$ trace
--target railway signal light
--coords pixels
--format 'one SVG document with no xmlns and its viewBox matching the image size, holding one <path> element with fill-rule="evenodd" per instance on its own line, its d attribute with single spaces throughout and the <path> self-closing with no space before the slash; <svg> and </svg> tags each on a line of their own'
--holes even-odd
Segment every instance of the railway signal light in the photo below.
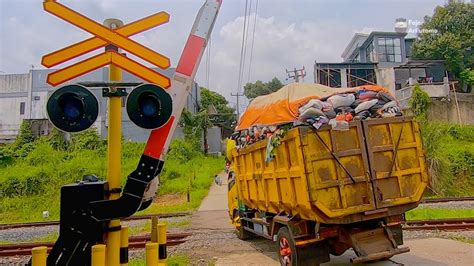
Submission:
<svg viewBox="0 0 474 266">
<path fill-rule="evenodd" d="M 98 117 L 99 107 L 98 100 L 91 92 L 81 85 L 75 84 L 64 86 L 54 91 L 54 92 L 49 98 L 47 104 L 47 111 L 49 119 L 54 126 L 63 131 L 70 132 L 79 132 L 91 127 Z"/>
<path fill-rule="evenodd" d="M 172 112 L 172 101 L 171 97 L 162 87 L 152 84 L 144 84 L 139 86 L 138 86 L 132 90 L 127 99 L 127 112 L 130 119 L 133 123 L 142 128 L 149 129 L 153 129 L 161 127 L 170 119 Z"/>
</svg>

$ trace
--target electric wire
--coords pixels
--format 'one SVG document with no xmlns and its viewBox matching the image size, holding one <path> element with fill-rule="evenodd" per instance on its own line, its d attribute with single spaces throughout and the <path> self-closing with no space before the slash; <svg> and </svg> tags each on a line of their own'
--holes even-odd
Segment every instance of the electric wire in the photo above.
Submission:
<svg viewBox="0 0 474 266">
<path fill-rule="evenodd" d="M 249 9 L 247 14 L 246 15 L 247 19 L 247 23 L 245 35 L 245 41 L 243 57 L 243 61 L 242 68 L 243 66 L 242 73 L 240 88 L 244 86 L 245 73 L 245 69 L 247 58 L 247 51 L 249 35 L 250 25 L 251 20 L 252 4 L 252 0 L 250 0 L 249 5 Z"/>
<path fill-rule="evenodd" d="M 237 94 L 240 94 L 240 88 L 242 81 L 243 66 L 245 38 L 246 29 L 247 23 L 247 16 L 248 4 L 248 0 L 246 0 L 245 3 L 244 20 L 242 36 L 241 49 L 240 58 L 239 73 L 237 87 Z"/>
<path fill-rule="evenodd" d="M 249 64 L 249 68 L 247 82 L 248 83 L 250 82 L 251 74 L 252 62 L 253 58 L 253 54 L 255 39 L 255 34 L 257 25 L 258 9 L 259 0 L 256 0 L 255 12 L 254 17 L 254 22 L 253 29 L 251 46 L 250 53 Z"/>
</svg>

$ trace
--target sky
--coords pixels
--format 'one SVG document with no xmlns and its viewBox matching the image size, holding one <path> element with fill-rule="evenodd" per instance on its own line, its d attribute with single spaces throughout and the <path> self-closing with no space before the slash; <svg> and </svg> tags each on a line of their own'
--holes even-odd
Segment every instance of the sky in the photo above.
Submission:
<svg viewBox="0 0 474 266">
<path fill-rule="evenodd" d="M 286 84 L 286 69 L 305 67 L 308 72 L 304 82 L 313 82 L 313 62 L 340 62 L 342 52 L 355 32 L 386 31 L 393 31 L 395 19 L 401 17 L 408 19 L 422 21 L 425 15 L 432 15 L 435 6 L 445 4 L 445 0 L 259 0 L 251 69 L 249 70 L 249 63 L 256 0 L 247 0 L 252 6 L 246 62 L 244 69 L 243 84 L 258 80 L 267 81 L 276 76 Z M 42 0 L 0 0 L 0 74 L 11 73 L 26 73 L 32 68 L 45 68 L 40 64 L 42 56 L 61 48 L 90 37 L 88 33 L 42 10 Z M 170 15 L 170 22 L 131 38 L 170 58 L 172 67 L 176 65 L 196 15 L 204 0 L 58 0 L 63 4 L 99 22 L 107 18 L 118 18 L 127 23 L 160 11 L 167 11 Z M 196 79 L 198 83 L 224 95 L 233 104 L 236 99 L 229 94 L 237 92 L 245 6 L 245 0 L 224 0 L 212 35 L 210 48 L 209 83 L 206 74 L 207 52 L 203 58 Z M 101 51 L 96 51 L 83 56 L 76 60 L 83 60 Z M 66 66 L 74 62 L 74 60 L 60 66 Z"/>
</svg>

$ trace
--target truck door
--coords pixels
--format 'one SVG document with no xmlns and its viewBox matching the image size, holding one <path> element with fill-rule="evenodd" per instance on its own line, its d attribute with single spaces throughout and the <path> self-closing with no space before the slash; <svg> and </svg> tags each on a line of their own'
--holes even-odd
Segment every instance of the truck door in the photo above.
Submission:
<svg viewBox="0 0 474 266">
<path fill-rule="evenodd" d="M 300 129 L 301 133 L 306 172 L 308 183 L 310 199 L 317 207 L 329 217 L 334 218 L 362 212 L 374 210 L 375 208 L 373 186 L 371 182 L 369 166 L 364 138 L 362 125 L 360 121 L 354 121 L 350 123 L 349 130 L 343 131 L 331 130 L 331 127 L 326 126 L 316 131 L 308 127 L 304 127 Z"/>
<path fill-rule="evenodd" d="M 418 124 L 410 118 L 399 117 L 395 118 L 387 118 L 370 120 L 366 120 L 362 122 L 370 171 L 371 181 L 375 198 L 376 208 L 383 208 L 415 202 L 420 200 L 428 182 L 428 176 L 426 171 L 424 154 L 422 149 L 421 136 Z"/>
</svg>

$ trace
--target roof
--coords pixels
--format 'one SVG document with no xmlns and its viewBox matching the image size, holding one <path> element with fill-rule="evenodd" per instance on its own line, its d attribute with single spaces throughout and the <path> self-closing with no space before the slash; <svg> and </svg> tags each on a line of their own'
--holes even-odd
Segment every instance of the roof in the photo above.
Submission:
<svg viewBox="0 0 474 266">
<path fill-rule="evenodd" d="M 378 31 L 374 31 L 370 33 L 370 34 L 361 46 L 361 47 L 365 47 L 366 46 L 372 41 L 375 36 L 387 36 L 400 37 L 404 37 L 408 34 L 407 33 L 389 32 Z"/>
<path fill-rule="evenodd" d="M 323 63 L 317 63 L 316 61 L 315 66 L 315 68 L 341 68 L 345 68 L 364 69 L 368 67 L 371 68 L 373 68 L 379 63 L 375 62 L 351 62 L 331 63 L 327 63 L 321 62 Z"/>
<path fill-rule="evenodd" d="M 445 61 L 443 60 L 410 60 L 405 63 L 394 68 L 398 69 L 415 68 L 425 68 L 437 65 L 444 65 Z"/>
<path fill-rule="evenodd" d="M 346 57 L 349 52 L 353 53 L 350 50 L 353 46 L 358 40 L 362 40 L 362 43 L 369 35 L 370 34 L 359 33 L 355 33 L 354 35 L 347 46 L 346 47 L 341 55 L 342 58 Z"/>
</svg>

